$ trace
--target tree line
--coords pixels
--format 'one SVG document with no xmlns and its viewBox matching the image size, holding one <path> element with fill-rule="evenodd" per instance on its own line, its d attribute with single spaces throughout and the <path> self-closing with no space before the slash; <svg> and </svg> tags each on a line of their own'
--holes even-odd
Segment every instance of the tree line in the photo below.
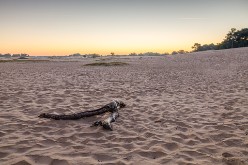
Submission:
<svg viewBox="0 0 248 165">
<path fill-rule="evenodd" d="M 0 54 L 0 57 L 9 58 L 13 57 L 20 58 L 25 58 L 30 56 L 27 54 L 12 54 L 12 55 L 9 53 L 5 54 Z"/>
<path fill-rule="evenodd" d="M 244 28 L 240 30 L 238 30 L 235 28 L 231 28 L 231 30 L 227 33 L 225 37 L 221 43 L 213 44 L 214 43 L 208 44 L 206 44 L 202 45 L 198 43 L 195 43 L 192 47 L 192 52 L 202 51 L 211 50 L 217 50 L 235 48 L 244 47 L 248 47 L 248 28 Z M 138 53 L 130 53 L 129 56 L 155 56 L 168 55 L 183 54 L 190 53 L 190 51 L 180 50 L 176 51 L 172 51 L 172 53 L 165 52 L 165 53 L 150 52 L 142 53 L 136 54 Z M 30 56 L 27 54 L 14 54 L 12 55 L 8 53 L 9 54 L 0 54 L 0 57 L 10 58 L 11 57 L 17 57 L 24 58 Z M 91 57 L 95 58 L 97 57 L 101 57 L 101 55 L 97 54 L 87 54 L 83 55 L 79 53 L 74 53 L 76 54 L 68 55 L 74 57 L 80 56 L 78 57 Z M 115 56 L 115 53 L 113 52 L 110 53 L 111 56 Z"/>
<path fill-rule="evenodd" d="M 237 28 L 232 28 L 226 35 L 224 39 L 221 43 L 213 44 L 214 43 L 208 44 L 206 44 L 202 45 L 198 43 L 196 43 L 192 46 L 193 52 L 209 50 L 215 50 L 228 49 L 232 48 L 247 47 L 248 45 L 248 28 L 244 28 L 240 30 L 235 29 Z"/>
</svg>

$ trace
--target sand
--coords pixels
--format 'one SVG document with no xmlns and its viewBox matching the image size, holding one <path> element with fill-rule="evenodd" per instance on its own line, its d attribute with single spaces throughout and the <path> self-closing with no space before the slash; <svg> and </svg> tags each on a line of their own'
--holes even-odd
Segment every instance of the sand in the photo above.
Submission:
<svg viewBox="0 0 248 165">
<path fill-rule="evenodd" d="M 180 55 L 160 57 L 124 57 L 120 58 L 108 57 L 100 61 L 115 61 L 128 63 L 130 65 L 116 66 L 83 66 L 100 59 L 64 60 L 58 60 L 35 62 L 12 62 L 0 63 L 0 165 L 24 165 L 45 164 L 55 165 L 110 164 L 192 164 L 208 165 L 217 164 L 239 165 L 248 164 L 248 48 L 237 49 L 216 51 L 209 51 L 184 55 Z M 89 127 L 93 122 L 97 120 L 100 116 L 72 121 L 59 121 L 47 119 L 41 119 L 37 117 L 40 113 L 55 113 L 65 114 L 98 108 L 108 103 L 114 99 L 120 99 L 126 103 L 127 107 L 120 110 L 120 116 L 114 125 L 114 131 L 106 131 L 99 127 Z"/>
</svg>

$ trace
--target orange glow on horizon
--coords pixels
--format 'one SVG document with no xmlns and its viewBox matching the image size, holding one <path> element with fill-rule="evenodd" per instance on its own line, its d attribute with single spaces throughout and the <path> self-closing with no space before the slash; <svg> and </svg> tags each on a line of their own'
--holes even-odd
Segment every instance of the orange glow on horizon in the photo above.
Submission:
<svg viewBox="0 0 248 165">
<path fill-rule="evenodd" d="M 155 37 L 150 40 L 145 40 L 143 37 L 143 41 L 138 38 L 133 40 L 130 36 L 127 40 L 124 36 L 123 39 L 118 40 L 113 37 L 111 39 L 109 36 L 109 40 L 105 42 L 105 39 L 100 37 L 97 39 L 88 39 L 88 42 L 84 40 L 77 40 L 72 38 L 65 40 L 58 41 L 54 39 L 53 41 L 44 39 L 37 40 L 32 38 L 26 40 L 22 42 L 17 40 L 18 41 L 10 41 L 0 45 L 0 54 L 10 53 L 11 54 L 24 53 L 28 54 L 32 56 L 40 56 L 44 55 L 53 56 L 63 56 L 72 54 L 76 53 L 85 54 L 92 54 L 94 53 L 102 55 L 109 55 L 112 51 L 117 55 L 127 55 L 131 53 L 143 53 L 148 52 L 169 53 L 180 50 L 191 51 L 191 48 L 195 42 L 207 44 L 221 42 L 224 35 L 223 35 L 214 42 L 209 39 L 209 43 L 200 38 L 194 40 L 198 41 L 190 41 L 190 38 L 187 38 L 181 41 L 176 39 L 168 39 L 168 40 L 161 38 L 156 39 Z M 35 40 L 38 42 L 31 42 Z"/>
</svg>

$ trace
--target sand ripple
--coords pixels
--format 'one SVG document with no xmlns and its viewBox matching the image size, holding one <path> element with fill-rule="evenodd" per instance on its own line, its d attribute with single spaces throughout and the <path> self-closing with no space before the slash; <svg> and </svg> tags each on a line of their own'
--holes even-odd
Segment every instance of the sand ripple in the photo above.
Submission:
<svg viewBox="0 0 248 165">
<path fill-rule="evenodd" d="M 226 164 L 239 165 L 248 164 L 248 74 L 248 48 L 217 51 L 210 51 L 185 55 L 161 57 L 144 57 L 112 58 L 107 60 L 127 62 L 131 65 L 124 66 L 100 67 L 82 66 L 95 60 L 93 59 L 86 59 L 76 62 L 64 62 L 58 61 L 31 63 L 4 63 L 0 64 L 0 146 L 0 164 L 7 165 L 32 165 L 37 164 L 64 165 L 71 164 L 75 165 L 88 164 L 207 164 Z M 89 127 L 99 117 L 94 117 L 73 121 L 58 121 L 36 118 L 39 114 L 44 112 L 66 114 L 100 107 L 116 98 L 123 100 L 128 106 L 120 112 L 120 117 L 114 125 L 114 132 L 105 131 L 100 128 Z"/>
</svg>

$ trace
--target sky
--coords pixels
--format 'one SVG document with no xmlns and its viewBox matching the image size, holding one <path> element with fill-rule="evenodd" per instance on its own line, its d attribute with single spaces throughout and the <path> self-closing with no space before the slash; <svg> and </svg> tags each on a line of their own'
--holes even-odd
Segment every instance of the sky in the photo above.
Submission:
<svg viewBox="0 0 248 165">
<path fill-rule="evenodd" d="M 248 0 L 0 0 L 0 53 L 26 53 L 33 56 L 46 55 L 67 55 L 75 53 L 87 54 L 94 53 L 103 55 L 107 55 L 113 52 L 120 55 L 127 54 L 134 52 L 138 53 L 151 52 L 165 53 L 183 49 L 189 51 L 196 42 L 201 44 L 220 43 L 231 28 L 236 28 L 239 30 L 243 28 L 248 28 Z"/>
</svg>

